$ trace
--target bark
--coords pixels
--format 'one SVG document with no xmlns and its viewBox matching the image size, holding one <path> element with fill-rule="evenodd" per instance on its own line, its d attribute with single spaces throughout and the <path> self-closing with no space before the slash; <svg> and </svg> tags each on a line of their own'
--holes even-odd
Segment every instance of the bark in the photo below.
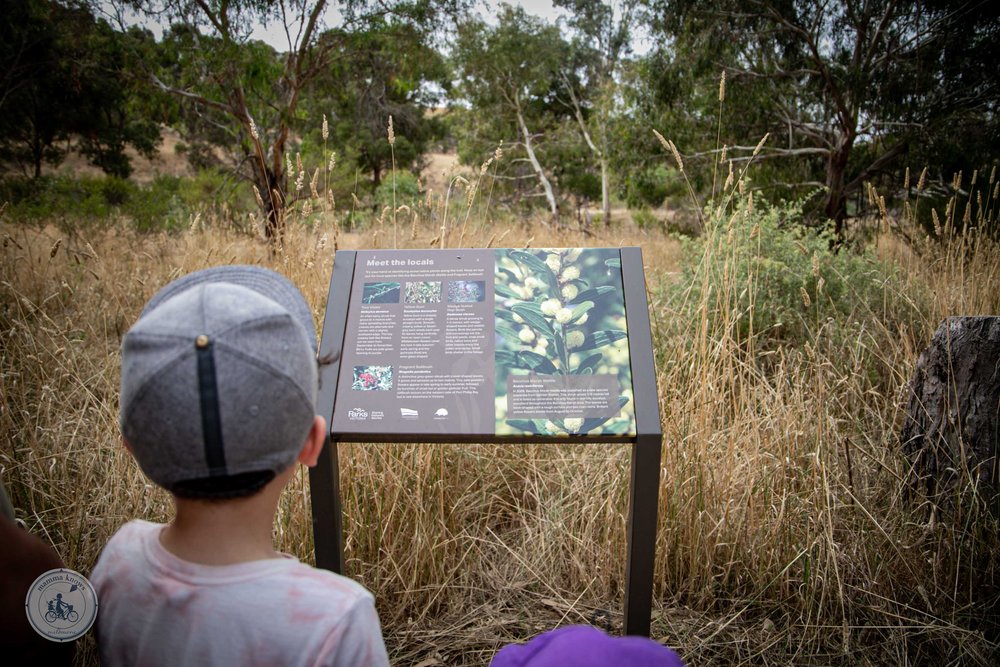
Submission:
<svg viewBox="0 0 1000 667">
<path fill-rule="evenodd" d="M 997 510 L 999 473 L 998 464 L 998 447 L 1000 443 L 1000 316 L 977 317 L 951 317 L 942 322 L 927 349 L 921 354 L 908 387 L 908 407 L 901 435 L 901 444 L 912 465 L 912 482 L 938 507 L 950 507 L 950 500 L 965 482 L 973 486 Z"/>
<path fill-rule="evenodd" d="M 603 219 L 605 227 L 610 227 L 611 221 L 611 211 L 609 185 L 609 171 L 607 158 L 602 154 L 600 161 L 602 189 L 602 205 Z"/>
<path fill-rule="evenodd" d="M 531 135 L 527 127 L 523 114 L 519 106 L 516 110 L 518 123 L 521 130 L 527 155 L 530 163 L 544 191 L 553 219 L 558 216 L 558 205 L 556 201 L 552 187 L 535 153 L 531 143 Z"/>
<path fill-rule="evenodd" d="M 828 191 L 824 214 L 830 219 L 835 221 L 835 232 L 837 240 L 843 240 L 845 231 L 846 209 L 845 177 L 854 137 L 845 137 L 828 158 L 826 179 Z"/>
<path fill-rule="evenodd" d="M 279 184 L 281 178 L 271 169 L 258 164 L 254 171 L 254 182 L 259 191 L 263 205 L 265 237 L 272 247 L 281 243 L 284 229 L 284 205 L 282 189 Z"/>
</svg>

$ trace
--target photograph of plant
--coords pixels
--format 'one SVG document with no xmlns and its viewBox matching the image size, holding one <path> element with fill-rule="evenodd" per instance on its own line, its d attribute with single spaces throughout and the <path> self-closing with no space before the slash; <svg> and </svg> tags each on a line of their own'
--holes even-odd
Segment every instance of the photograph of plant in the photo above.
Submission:
<svg viewBox="0 0 1000 667">
<path fill-rule="evenodd" d="M 633 433 L 635 428 L 620 256 L 616 249 L 545 249 L 533 250 L 496 250 L 495 293 L 496 434 L 584 435 L 625 435 Z M 614 375 L 618 377 L 620 413 L 607 417 L 548 419 L 507 418 L 507 375 L 529 373 L 559 375 Z"/>
<path fill-rule="evenodd" d="M 442 283 L 439 281 L 422 281 L 420 282 L 407 282 L 405 289 L 404 302 L 410 304 L 441 303 Z"/>
<path fill-rule="evenodd" d="M 448 303 L 467 303 L 482 302 L 485 297 L 485 281 L 450 281 L 448 284 Z"/>
<path fill-rule="evenodd" d="M 393 388 L 393 366 L 364 365 L 364 366 L 353 366 L 353 375 L 352 390 L 363 391 L 387 391 Z"/>
<path fill-rule="evenodd" d="M 366 304 L 387 303 L 398 303 L 400 295 L 400 282 L 365 282 L 363 290 L 362 302 Z"/>
</svg>

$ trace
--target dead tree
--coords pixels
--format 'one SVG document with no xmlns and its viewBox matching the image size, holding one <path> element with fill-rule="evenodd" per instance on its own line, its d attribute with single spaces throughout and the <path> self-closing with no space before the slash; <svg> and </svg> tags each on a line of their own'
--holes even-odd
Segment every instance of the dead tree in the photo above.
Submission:
<svg viewBox="0 0 1000 667">
<path fill-rule="evenodd" d="M 1000 317 L 978 317 L 951 317 L 944 320 L 934 335 L 930 345 L 920 356 L 908 387 L 908 406 L 901 434 L 902 447 L 911 462 L 915 489 L 922 490 L 937 508 L 952 507 L 950 499 L 963 489 L 974 489 L 996 512 L 999 500 L 1000 464 L 998 457 L 1000 445 Z"/>
</svg>

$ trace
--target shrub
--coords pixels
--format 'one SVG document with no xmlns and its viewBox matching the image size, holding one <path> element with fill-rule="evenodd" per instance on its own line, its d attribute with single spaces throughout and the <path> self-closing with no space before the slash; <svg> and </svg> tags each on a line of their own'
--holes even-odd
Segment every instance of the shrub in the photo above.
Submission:
<svg viewBox="0 0 1000 667">
<path fill-rule="evenodd" d="M 802 224 L 802 201 L 773 206 L 760 199 L 747 199 L 734 206 L 728 214 L 718 211 L 708 216 L 704 235 L 684 241 L 683 281 L 675 287 L 672 297 L 685 318 L 707 317 L 710 330 L 718 335 L 731 335 L 742 343 L 751 343 L 761 350 L 773 349 L 780 343 L 800 345 L 813 340 L 820 330 L 842 337 L 859 326 L 886 327 L 885 322 L 905 322 L 917 318 L 917 301 L 892 298 L 891 289 L 900 284 L 893 269 L 866 250 L 835 249 L 831 225 L 818 229 Z M 898 311 L 887 317 L 889 308 Z"/>
<path fill-rule="evenodd" d="M 408 171 L 396 171 L 394 186 L 392 173 L 387 174 L 376 190 L 374 197 L 379 211 L 386 206 L 397 206 L 405 205 L 413 207 L 420 196 L 419 183 L 417 177 Z M 395 187 L 395 200 L 392 196 Z"/>
<path fill-rule="evenodd" d="M 640 208 L 631 212 L 633 221 L 639 229 L 654 229 L 660 227 L 661 223 L 651 211 L 647 208 Z"/>
</svg>

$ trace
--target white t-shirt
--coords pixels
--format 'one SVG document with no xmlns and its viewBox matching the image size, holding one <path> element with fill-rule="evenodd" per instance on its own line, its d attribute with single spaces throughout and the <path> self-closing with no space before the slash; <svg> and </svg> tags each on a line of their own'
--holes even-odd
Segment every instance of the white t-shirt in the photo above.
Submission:
<svg viewBox="0 0 1000 667">
<path fill-rule="evenodd" d="M 98 595 L 99 610 L 97 624 L 101 662 L 105 667 L 119 665 L 283 665 L 356 667 L 389 665 L 372 596 L 363 586 L 345 577 L 305 565 L 291 556 L 222 566 L 201 565 L 182 560 L 165 550 L 158 540 L 164 525 L 134 520 L 117 531 L 103 551 L 90 577 Z"/>
</svg>

